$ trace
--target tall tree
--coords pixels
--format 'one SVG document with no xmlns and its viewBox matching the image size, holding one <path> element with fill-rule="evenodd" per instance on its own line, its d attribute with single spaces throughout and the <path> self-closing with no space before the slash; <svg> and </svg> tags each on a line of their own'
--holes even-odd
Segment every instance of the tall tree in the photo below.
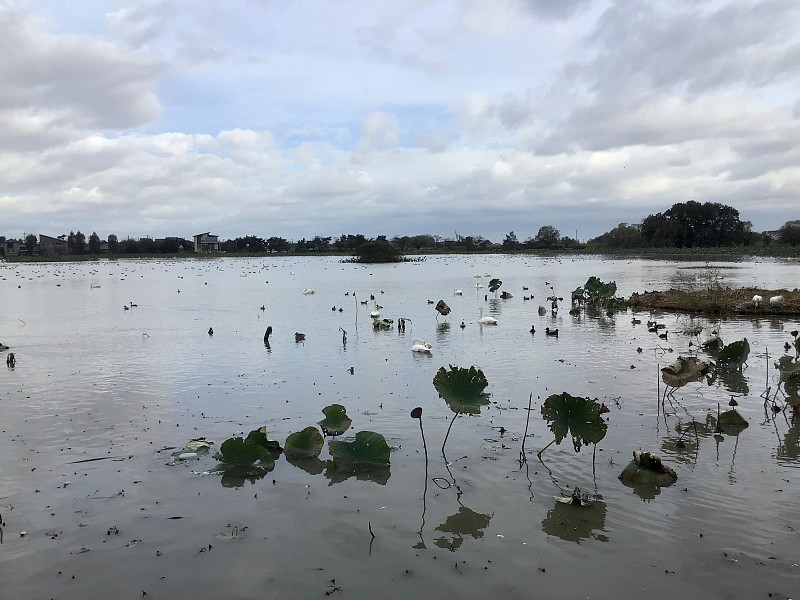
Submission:
<svg viewBox="0 0 800 600">
<path fill-rule="evenodd" d="M 97 233 L 93 231 L 89 238 L 88 242 L 90 254 L 94 255 L 98 255 L 100 252 L 100 239 Z"/>
<path fill-rule="evenodd" d="M 75 234 L 74 239 L 75 253 L 81 255 L 85 254 L 86 250 L 86 239 L 85 235 L 78 230 Z"/>
<path fill-rule="evenodd" d="M 778 232 L 778 238 L 781 242 L 790 244 L 794 246 L 800 243 L 800 220 L 794 220 L 785 222 Z"/>
<path fill-rule="evenodd" d="M 519 244 L 517 237 L 514 231 L 510 231 L 506 236 L 502 244 L 502 245 L 505 250 L 512 251 L 518 248 Z"/>
<path fill-rule="evenodd" d="M 33 256 L 37 243 L 37 236 L 34 234 L 27 234 L 25 237 L 25 241 L 26 251 L 29 256 Z"/>
<path fill-rule="evenodd" d="M 67 250 L 68 254 L 76 254 L 75 245 L 75 233 L 71 230 L 67 238 Z"/>
<path fill-rule="evenodd" d="M 539 245 L 545 248 L 551 248 L 557 245 L 561 237 L 559 230 L 549 224 L 544 226 L 540 227 L 535 238 L 535 242 Z"/>
<path fill-rule="evenodd" d="M 108 235 L 108 247 L 109 253 L 113 254 L 117 254 L 119 250 L 119 243 L 118 239 L 116 235 L 112 233 Z"/>
</svg>

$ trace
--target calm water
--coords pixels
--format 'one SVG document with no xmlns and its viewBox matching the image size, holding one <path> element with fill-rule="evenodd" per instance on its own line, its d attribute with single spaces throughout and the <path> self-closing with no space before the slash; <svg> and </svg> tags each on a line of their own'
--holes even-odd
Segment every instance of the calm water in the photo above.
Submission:
<svg viewBox="0 0 800 600">
<path fill-rule="evenodd" d="M 727 286 L 797 287 L 798 263 L 775 261 L 719 263 L 449 255 L 401 265 L 359 266 L 328 259 L 283 258 L 30 264 L 0 264 L 0 340 L 17 355 L 16 369 L 0 369 L 0 513 L 5 524 L 0 554 L 0 597 L 5 598 L 146 598 L 322 596 L 408 598 L 767 598 L 796 598 L 800 589 L 800 428 L 788 413 L 766 418 L 760 393 L 777 382 L 771 363 L 799 323 L 782 319 L 708 321 L 672 314 L 657 315 L 670 332 L 667 342 L 632 324 L 630 312 L 608 317 L 538 315 L 537 308 L 551 292 L 566 297 L 592 275 L 617 282 L 619 295 L 654 289 Z M 382 433 L 393 448 L 390 476 L 380 482 L 308 472 L 281 459 L 265 478 L 233 487 L 209 470 L 217 464 L 211 456 L 175 465 L 171 453 L 199 435 L 219 442 L 263 425 L 277 441 L 322 419 L 321 408 L 335 401 L 346 406 L 355 432 L 367 429 Z M 726 342 L 748 337 L 752 351 L 744 373 L 684 386 L 661 410 L 659 368 L 692 351 L 682 330 L 692 323 L 718 329 Z M 562 392 L 601 399 L 609 407 L 607 436 L 599 445 L 593 473 L 591 447 L 575 453 L 569 440 L 535 457 L 553 438 L 539 412 L 546 396 Z M 488 378 L 492 404 L 479 416 L 457 418 L 448 441 L 446 463 L 440 448 L 452 414 L 431 385 L 437 369 L 446 365 L 479 366 Z M 616 479 L 637 449 L 658 451 L 680 476 L 676 485 L 639 495 Z M 750 426 L 736 438 L 703 428 L 679 450 L 677 428 L 726 407 L 733 394 Z M 374 332 L 364 300 L 374 293 L 385 317 L 410 319 L 406 331 Z M 593 496 L 590 509 L 574 509 L 553 499 L 577 487 Z M 529 462 L 521 468 L 518 460 L 530 394 L 534 404 L 526 446 Z M 489 275 L 501 279 L 512 300 L 486 299 Z M 427 475 L 418 422 L 408 416 L 413 407 L 421 405 L 429 455 Z M 418 337 L 433 344 L 432 357 L 411 353 L 411 340 Z M 449 303 L 453 313 L 439 319 L 429 299 Z M 500 322 L 495 328 L 476 324 L 480 308 Z M 262 342 L 267 325 L 274 327 L 269 349 Z M 544 336 L 545 326 L 560 328 L 558 339 Z M 306 333 L 306 341 L 295 343 L 294 332 Z"/>
</svg>

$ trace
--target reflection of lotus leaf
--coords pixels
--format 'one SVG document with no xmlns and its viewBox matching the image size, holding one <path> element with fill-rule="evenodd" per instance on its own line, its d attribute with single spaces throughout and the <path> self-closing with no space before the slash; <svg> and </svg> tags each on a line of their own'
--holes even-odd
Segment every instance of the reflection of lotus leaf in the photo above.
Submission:
<svg viewBox="0 0 800 600">
<path fill-rule="evenodd" d="M 352 423 L 351 419 L 347 416 L 345 407 L 339 404 L 332 404 L 321 409 L 326 418 L 318 422 L 323 432 L 327 435 L 334 436 L 343 434 L 350 427 Z"/>
<path fill-rule="evenodd" d="M 749 423 L 734 409 L 732 409 L 719 414 L 718 424 L 722 431 L 730 435 L 738 435 L 741 431 L 749 426 Z"/>
<path fill-rule="evenodd" d="M 483 390 L 488 386 L 488 382 L 483 372 L 473 366 L 468 369 L 450 365 L 450 371 L 446 371 L 444 367 L 440 368 L 433 380 L 433 384 L 438 393 L 446 402 L 453 412 L 460 414 L 479 414 L 482 406 L 489 405 L 488 395 Z"/>
<path fill-rule="evenodd" d="M 800 377 L 793 377 L 784 383 L 784 390 L 786 394 L 786 401 L 795 408 L 800 408 Z"/>
<path fill-rule="evenodd" d="M 458 512 L 448 517 L 445 522 L 435 528 L 438 531 L 455 535 L 450 539 L 443 537 L 433 541 L 439 547 L 453 551 L 457 549 L 461 544 L 465 536 L 470 536 L 475 539 L 481 539 L 484 535 L 484 531 L 488 526 L 493 515 L 478 513 L 464 506 L 460 506 Z"/>
<path fill-rule="evenodd" d="M 624 484 L 631 486 L 667 486 L 677 481 L 677 475 L 675 471 L 663 464 L 659 455 L 644 451 L 634 451 L 634 458 L 623 470 L 618 477 Z"/>
<path fill-rule="evenodd" d="M 439 300 L 435 306 L 436 311 L 443 316 L 448 315 L 451 311 L 450 307 L 442 300 Z"/>
<path fill-rule="evenodd" d="M 661 369 L 662 379 L 666 385 L 677 388 L 686 385 L 687 383 L 700 380 L 712 370 L 713 365 L 696 357 L 687 357 L 679 356 L 673 363 Z"/>
<path fill-rule="evenodd" d="M 274 459 L 272 453 L 264 447 L 258 444 L 246 441 L 240 437 L 226 439 L 220 446 L 220 453 L 216 456 L 219 460 L 227 465 L 251 465 L 257 461 L 267 468 L 274 466 Z"/>
<path fill-rule="evenodd" d="M 555 437 L 556 444 L 560 444 L 565 437 L 571 433 L 575 450 L 580 451 L 581 445 L 597 444 L 604 438 L 607 430 L 607 425 L 600 415 L 601 404 L 589 398 L 574 397 L 566 393 L 555 394 L 548 397 L 543 404 L 541 410 L 543 418 L 548 421 L 548 425 Z"/>
<path fill-rule="evenodd" d="M 362 465 L 349 465 L 343 466 L 337 465 L 332 461 L 325 462 L 325 476 L 329 481 L 329 486 L 343 482 L 352 477 L 360 481 L 371 481 L 380 485 L 386 485 L 390 476 L 390 467 L 386 465 L 379 466 L 379 465 L 366 466 Z"/>
<path fill-rule="evenodd" d="M 324 443 L 323 437 L 315 427 L 309 426 L 301 431 L 290 434 L 286 440 L 284 451 L 288 458 L 289 455 L 299 457 L 309 457 L 314 458 L 319 456 Z"/>
<path fill-rule="evenodd" d="M 749 391 L 748 379 L 743 373 L 737 370 L 722 370 L 717 372 L 722 383 L 725 389 L 735 394 L 748 395 L 750 390 Z"/>
<path fill-rule="evenodd" d="M 607 536 L 595 532 L 605 530 L 605 524 L 607 509 L 605 503 L 600 501 L 594 501 L 588 505 L 564 503 L 557 500 L 553 509 L 549 510 L 541 525 L 543 532 L 558 537 L 566 541 L 579 543 L 583 540 L 591 538 L 604 542 L 608 541 Z"/>
<path fill-rule="evenodd" d="M 224 469 L 221 480 L 221 486 L 229 488 L 236 487 L 234 488 L 242 487 L 247 480 L 252 484 L 266 476 L 271 469 L 262 466 L 246 465 L 239 465 Z"/>
<path fill-rule="evenodd" d="M 323 472 L 325 464 L 319 458 L 289 454 L 285 454 L 287 462 L 293 466 L 302 470 L 312 475 L 318 475 Z"/>
<path fill-rule="evenodd" d="M 787 355 L 782 355 L 775 364 L 775 368 L 779 370 L 780 376 L 780 382 L 782 383 L 794 378 L 800 379 L 800 362 Z"/>
<path fill-rule="evenodd" d="M 718 364 L 733 367 L 741 368 L 746 362 L 749 355 L 750 347 L 747 337 L 732 343 L 725 347 L 719 352 L 718 359 Z"/>
<path fill-rule="evenodd" d="M 390 461 L 390 449 L 383 435 L 369 431 L 359 431 L 352 442 L 342 441 L 331 441 L 328 447 L 334 463 L 338 466 L 348 466 L 361 465 L 372 466 L 377 465 L 381 466 L 388 465 Z"/>
</svg>

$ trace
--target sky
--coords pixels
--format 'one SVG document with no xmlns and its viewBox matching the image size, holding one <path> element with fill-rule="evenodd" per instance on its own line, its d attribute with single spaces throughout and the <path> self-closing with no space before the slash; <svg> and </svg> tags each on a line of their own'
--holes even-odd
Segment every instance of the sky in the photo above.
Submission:
<svg viewBox="0 0 800 600">
<path fill-rule="evenodd" d="M 208 231 L 225 239 L 248 235 L 296 239 L 347 234 L 481 236 L 498 243 L 512 230 L 522 242 L 547 224 L 585 242 L 623 222 L 634 224 L 681 201 L 717 202 L 735 207 L 757 232 L 800 218 L 800 8 L 799 0 L 291 0 L 0 0 L 0 235 L 20 237 L 27 233 L 58 235 L 72 230 L 124 237 L 190 236 Z"/>
</svg>

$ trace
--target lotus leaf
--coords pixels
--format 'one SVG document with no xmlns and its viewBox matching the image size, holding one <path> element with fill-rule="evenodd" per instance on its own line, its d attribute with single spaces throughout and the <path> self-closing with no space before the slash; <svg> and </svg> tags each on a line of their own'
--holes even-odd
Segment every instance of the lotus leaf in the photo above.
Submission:
<svg viewBox="0 0 800 600">
<path fill-rule="evenodd" d="M 352 442 L 342 441 L 331 441 L 328 446 L 335 466 L 368 466 L 372 465 L 383 466 L 390 464 L 390 449 L 383 435 L 369 431 L 359 431 Z"/>
<path fill-rule="evenodd" d="M 596 277 L 592 276 L 587 281 L 584 288 L 589 297 L 589 301 L 604 301 L 613 298 L 616 292 L 617 287 L 615 282 L 605 283 L 600 280 Z"/>
<path fill-rule="evenodd" d="M 210 449 L 211 445 L 213 445 L 213 442 L 203 437 L 200 438 L 192 439 L 185 446 L 185 450 L 190 452 L 207 453 Z"/>
<path fill-rule="evenodd" d="M 749 426 L 749 423 L 734 409 L 732 409 L 719 414 L 718 424 L 721 430 L 730 435 L 736 435 Z"/>
<path fill-rule="evenodd" d="M 479 414 L 482 406 L 489 405 L 488 394 L 483 391 L 489 385 L 483 371 L 472 366 L 468 368 L 454 367 L 450 364 L 450 372 L 443 367 L 440 368 L 433 380 L 433 385 L 439 394 L 456 414 Z"/>
<path fill-rule="evenodd" d="M 489 285 L 489 291 L 492 292 L 496 292 L 502 286 L 502 282 L 499 278 L 494 278 L 490 280 Z"/>
<path fill-rule="evenodd" d="M 325 435 L 334 436 L 340 435 L 349 429 L 352 423 L 351 419 L 347 416 L 345 407 L 339 404 L 332 404 L 321 409 L 326 418 L 318 422 L 322 430 Z"/>
<path fill-rule="evenodd" d="M 275 456 L 279 455 L 282 449 L 278 441 L 269 439 L 266 431 L 266 427 L 262 427 L 251 431 L 245 439 L 245 443 L 250 443 L 258 445 L 268 450 Z"/>
<path fill-rule="evenodd" d="M 543 418 L 548 421 L 548 426 L 554 435 L 556 444 L 560 444 L 565 437 L 571 433 L 575 452 L 580 451 L 581 446 L 592 443 L 597 444 L 604 438 L 607 430 L 607 425 L 600 415 L 601 404 L 589 398 L 575 397 L 565 393 L 548 396 L 541 408 Z"/>
<path fill-rule="evenodd" d="M 384 318 L 382 319 L 373 319 L 373 329 L 378 330 L 388 330 L 392 329 L 394 323 L 393 319 Z"/>
<path fill-rule="evenodd" d="M 749 355 L 750 347 L 747 337 L 732 343 L 722 349 L 718 356 L 718 364 L 736 367 L 740 367 L 745 364 Z"/>
<path fill-rule="evenodd" d="M 659 455 L 654 453 L 643 451 L 634 451 L 634 458 L 623 470 L 618 477 L 623 483 L 633 486 L 644 485 L 665 486 L 674 483 L 677 479 L 677 475 L 675 471 L 663 464 Z"/>
<path fill-rule="evenodd" d="M 667 386 L 680 387 L 690 382 L 700 380 L 712 370 L 713 364 L 699 359 L 695 357 L 685 357 L 679 356 L 673 363 L 661 369 L 662 379 Z"/>
<path fill-rule="evenodd" d="M 787 381 L 790 379 L 800 376 L 800 362 L 787 355 L 785 355 L 780 357 L 775 364 L 775 368 L 779 370 L 780 374 L 780 382 L 782 383 Z"/>
<path fill-rule="evenodd" d="M 503 291 L 500 295 L 501 298 L 504 299 L 508 299 L 513 298 L 513 295 L 510 293 L 506 291 Z"/>
<path fill-rule="evenodd" d="M 451 311 L 450 307 L 442 300 L 439 300 L 435 306 L 438 313 L 444 316 L 448 315 Z"/>
<path fill-rule="evenodd" d="M 316 427 L 309 426 L 301 431 L 293 433 L 287 437 L 284 450 L 287 456 L 314 458 L 318 457 L 324 444 L 323 438 Z"/>
<path fill-rule="evenodd" d="M 264 447 L 256 443 L 246 442 L 242 437 L 236 437 L 225 440 L 220 447 L 220 453 L 216 456 L 219 460 L 227 465 L 235 466 L 238 465 L 250 465 L 258 461 L 264 466 L 274 465 L 274 459 L 270 451 Z"/>
</svg>

